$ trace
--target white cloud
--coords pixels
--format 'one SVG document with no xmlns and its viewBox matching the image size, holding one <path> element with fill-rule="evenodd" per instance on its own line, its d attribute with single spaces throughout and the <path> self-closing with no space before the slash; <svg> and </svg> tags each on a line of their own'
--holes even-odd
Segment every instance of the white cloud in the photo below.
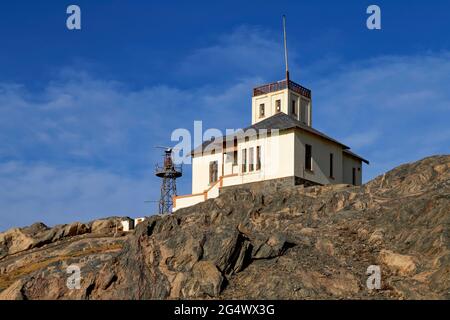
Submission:
<svg viewBox="0 0 450 320">
<path fill-rule="evenodd" d="M 342 139 L 347 145 L 357 149 L 362 147 L 367 146 L 373 143 L 377 140 L 380 135 L 380 132 L 376 130 L 371 130 L 371 131 L 355 133 Z"/>
<path fill-rule="evenodd" d="M 20 84 L 2 83 L 0 87 L 0 227 L 29 224 L 39 219 L 51 224 L 114 215 L 140 215 L 154 211 L 143 200 L 158 198 L 159 181 L 151 175 L 152 165 L 161 157 L 154 145 L 169 144 L 171 131 L 180 127 L 192 129 L 193 120 L 204 120 L 204 128 L 213 127 L 221 129 L 245 126 L 250 122 L 251 88 L 263 82 L 276 80 L 283 76 L 282 45 L 277 37 L 258 28 L 244 27 L 218 39 L 217 44 L 196 50 L 184 60 L 174 64 L 179 68 L 177 74 L 188 79 L 200 79 L 200 85 L 186 89 L 159 84 L 135 90 L 118 81 L 97 78 L 88 73 L 65 69 L 58 78 L 44 86 L 44 90 L 36 92 Z M 307 75 L 313 91 L 313 126 L 353 147 L 356 152 L 372 161 L 365 173 L 366 180 L 405 161 L 411 161 L 431 154 L 449 152 L 445 147 L 450 145 L 450 135 L 448 128 L 450 93 L 447 88 L 450 81 L 450 54 L 446 52 L 411 56 L 384 57 L 348 64 L 331 57 L 323 70 L 323 64 L 316 64 L 312 69 L 320 71 L 319 76 L 307 68 L 301 74 Z M 189 172 L 181 181 L 181 192 L 190 192 Z M 295 75 L 296 55 L 294 50 L 290 55 Z"/>
<path fill-rule="evenodd" d="M 253 26 L 240 26 L 228 34 L 218 36 L 215 44 L 195 50 L 182 61 L 177 64 L 177 73 L 190 79 L 202 79 L 202 81 L 227 81 L 239 79 L 243 77 L 259 77 L 263 74 L 268 80 L 274 77 L 278 80 L 283 77 L 284 64 L 283 45 L 281 36 L 259 27 Z"/>
<path fill-rule="evenodd" d="M 192 90 L 184 90 L 161 85 L 133 90 L 116 81 L 101 80 L 83 72 L 79 74 L 65 70 L 59 78 L 47 84 L 42 92 L 34 92 L 22 85 L 0 84 L 0 229 L 29 224 L 40 220 L 50 224 L 69 222 L 75 220 L 90 220 L 97 217 L 115 215 L 137 216 L 156 212 L 156 204 L 144 204 L 145 200 L 156 200 L 159 196 L 159 179 L 152 175 L 153 165 L 160 160 L 161 152 L 153 146 L 169 144 L 171 131 L 179 127 L 192 128 L 194 120 L 205 120 L 204 128 L 213 127 L 224 129 L 227 125 L 246 124 L 250 119 L 249 89 L 253 80 L 245 79 L 228 87 L 210 85 Z M 190 193 L 190 171 L 185 169 L 185 176 L 179 183 L 178 190 L 183 193 Z"/>
<path fill-rule="evenodd" d="M 5 138 L 0 146 L 0 156 L 21 160 L 31 156 L 36 160 L 41 160 L 100 161 L 106 164 L 121 159 L 141 164 L 151 156 L 154 144 L 169 143 L 171 131 L 179 127 L 191 127 L 194 120 L 203 120 L 210 126 L 220 127 L 231 123 L 245 113 L 250 120 L 250 107 L 248 100 L 251 84 L 254 80 L 245 79 L 225 88 L 210 85 L 192 90 L 185 90 L 159 85 L 134 91 L 117 82 L 101 80 L 84 73 L 80 75 L 66 72 L 61 78 L 48 84 L 42 92 L 32 92 L 23 86 L 0 84 L 0 136 Z M 136 157 L 136 152 L 145 153 L 145 157 Z"/>
<path fill-rule="evenodd" d="M 450 82 L 450 52 L 406 56 L 395 56 L 383 57 L 347 64 L 342 64 L 338 71 L 332 72 L 326 78 L 314 79 L 313 84 L 313 104 L 315 125 L 329 134 L 335 136 L 370 160 L 372 164 L 366 168 L 365 180 L 370 179 L 388 169 L 385 164 L 399 164 L 437 153 L 448 153 L 448 145 L 450 145 L 450 137 L 448 133 L 448 121 L 450 117 L 450 92 L 447 87 Z"/>
<path fill-rule="evenodd" d="M 115 215 L 124 216 L 138 216 L 156 213 L 156 205 L 144 203 L 152 193 L 154 194 L 151 172 L 135 176 L 116 174 L 99 169 L 84 167 L 75 167 L 65 168 L 42 164 L 29 165 L 18 162 L 7 162 L 0 165 L 0 206 L 1 210 L 0 231 L 13 226 L 22 226 L 30 224 L 36 221 L 41 221 L 48 224 L 67 223 L 74 221 L 87 221 L 97 218 Z"/>
</svg>

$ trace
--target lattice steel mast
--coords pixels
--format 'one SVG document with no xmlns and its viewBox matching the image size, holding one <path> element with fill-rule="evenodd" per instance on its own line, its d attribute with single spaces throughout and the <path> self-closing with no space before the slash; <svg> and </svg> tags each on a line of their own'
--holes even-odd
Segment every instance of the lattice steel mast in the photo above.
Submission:
<svg viewBox="0 0 450 320">
<path fill-rule="evenodd" d="M 162 178 L 161 189 L 161 194 L 159 202 L 159 214 L 164 214 L 171 213 L 173 205 L 173 196 L 177 196 L 176 183 L 176 179 L 182 176 L 182 169 L 181 165 L 175 165 L 172 158 L 172 148 L 164 148 L 164 159 L 162 165 L 158 164 L 156 165 L 155 174 L 158 177 Z"/>
</svg>

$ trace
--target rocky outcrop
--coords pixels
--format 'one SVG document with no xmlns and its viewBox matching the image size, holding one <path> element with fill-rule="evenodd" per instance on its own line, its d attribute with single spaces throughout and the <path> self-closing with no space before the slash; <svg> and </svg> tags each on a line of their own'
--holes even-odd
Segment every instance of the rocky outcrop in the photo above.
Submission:
<svg viewBox="0 0 450 320">
<path fill-rule="evenodd" d="M 382 249 L 380 253 L 380 261 L 392 270 L 397 271 L 400 275 L 407 276 L 415 273 L 416 265 L 412 256 L 407 255 L 403 255 L 395 253 L 389 250 Z"/>
<path fill-rule="evenodd" d="M 293 299 L 339 299 L 343 298 L 364 299 L 449 299 L 450 272 L 449 228 L 450 216 L 450 156 L 435 156 L 396 168 L 360 187 L 344 185 L 286 187 L 278 190 L 238 188 L 225 190 L 220 197 L 178 211 L 170 216 L 151 216 L 131 233 L 115 233 L 114 224 L 107 220 L 49 228 L 41 224 L 21 229 L 12 229 L 0 235 L 0 299 L 166 299 L 190 298 Z M 367 289 L 367 268 L 372 265 L 380 266 L 381 273 L 381 288 L 377 290 Z M 82 277 L 79 289 L 69 289 L 65 282 L 71 275 L 66 272 L 69 265 L 78 265 Z"/>
<path fill-rule="evenodd" d="M 121 226 L 120 221 L 124 218 L 115 217 L 93 221 L 87 224 L 76 222 L 64 225 L 58 225 L 52 228 L 47 227 L 44 223 L 36 223 L 28 227 L 22 228 L 14 228 L 0 234 L 0 259 L 8 255 L 14 254 L 34 248 L 41 247 L 45 245 L 59 241 L 63 239 L 85 234 L 111 234 L 115 232 L 121 231 Z"/>
</svg>

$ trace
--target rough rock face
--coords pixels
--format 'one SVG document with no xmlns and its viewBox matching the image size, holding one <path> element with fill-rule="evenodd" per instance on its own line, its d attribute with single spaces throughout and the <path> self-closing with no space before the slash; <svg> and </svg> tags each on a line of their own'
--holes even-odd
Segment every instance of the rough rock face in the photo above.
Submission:
<svg viewBox="0 0 450 320">
<path fill-rule="evenodd" d="M 345 185 L 316 186 L 305 188 L 301 186 L 272 190 L 233 189 L 225 191 L 220 197 L 177 212 L 168 216 L 153 216 L 137 226 L 133 233 L 113 235 L 111 225 L 104 221 L 55 227 L 50 229 L 40 223 L 21 229 L 12 229 L 0 235 L 0 299 L 175 299 L 179 298 L 302 299 L 339 299 L 344 298 L 367 299 L 450 299 L 450 255 L 449 240 L 450 204 L 450 156 L 435 156 L 396 168 L 360 187 Z M 381 290 L 370 290 L 366 287 L 367 269 L 371 264 L 381 267 Z M 74 263 L 81 268 L 81 289 L 68 289 L 66 268 Z M 92 231 L 97 228 L 104 231 L 97 233 Z"/>
<path fill-rule="evenodd" d="M 52 228 L 47 227 L 44 223 L 36 223 L 28 227 L 22 228 L 14 228 L 0 234 L 0 259 L 6 256 L 34 248 L 39 247 L 67 238 L 89 233 L 94 234 L 109 234 L 116 231 L 116 226 L 121 228 L 120 222 L 123 218 L 114 217 L 106 219 L 98 220 L 86 224 L 77 222 L 65 225 L 58 225 Z"/>
</svg>

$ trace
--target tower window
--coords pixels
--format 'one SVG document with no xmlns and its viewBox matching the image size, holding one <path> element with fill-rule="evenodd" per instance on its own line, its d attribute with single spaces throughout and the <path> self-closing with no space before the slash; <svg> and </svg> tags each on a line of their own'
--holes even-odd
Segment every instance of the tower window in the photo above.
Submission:
<svg viewBox="0 0 450 320">
<path fill-rule="evenodd" d="M 296 101 L 294 100 L 292 100 L 291 109 L 291 113 L 294 115 L 296 115 Z"/>
<path fill-rule="evenodd" d="M 242 171 L 244 174 L 247 170 L 247 149 L 242 149 Z"/>
<path fill-rule="evenodd" d="M 330 153 L 330 168 L 329 166 L 330 177 L 332 178 L 334 177 L 333 166 L 333 162 L 334 158 L 333 160 L 334 156 L 333 153 Z"/>
<path fill-rule="evenodd" d="M 209 165 L 209 182 L 210 184 L 216 182 L 218 179 L 218 162 L 216 161 L 211 161 Z"/>
<path fill-rule="evenodd" d="M 307 144 L 305 146 L 305 169 L 308 170 L 312 171 L 312 146 Z"/>
<path fill-rule="evenodd" d="M 254 171 L 254 148 L 252 147 L 253 148 L 249 148 L 249 172 Z"/>
<path fill-rule="evenodd" d="M 259 117 L 261 118 L 265 116 L 265 106 L 264 104 L 260 104 L 259 109 Z"/>
<path fill-rule="evenodd" d="M 260 170 L 261 168 L 261 147 L 259 146 L 257 146 L 256 151 L 256 170 Z"/>
<path fill-rule="evenodd" d="M 275 101 L 276 111 L 276 112 L 280 112 L 281 110 L 281 100 L 279 99 Z"/>
<path fill-rule="evenodd" d="M 356 185 L 356 168 L 352 168 L 352 184 L 355 185 Z"/>
<path fill-rule="evenodd" d="M 309 103 L 308 100 L 302 98 L 300 102 L 300 121 L 304 122 L 302 123 L 308 124 L 308 118 L 307 120 L 308 114 L 307 116 L 308 111 L 307 111 Z"/>
</svg>

